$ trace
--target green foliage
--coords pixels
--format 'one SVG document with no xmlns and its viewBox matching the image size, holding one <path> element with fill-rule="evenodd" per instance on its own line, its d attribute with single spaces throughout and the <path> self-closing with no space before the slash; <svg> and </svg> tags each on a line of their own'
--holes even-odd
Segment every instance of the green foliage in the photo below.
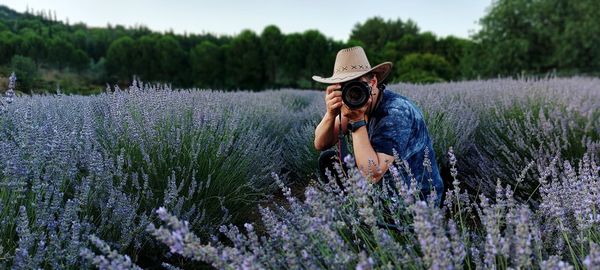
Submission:
<svg viewBox="0 0 600 270">
<path fill-rule="evenodd" d="M 35 62 L 40 62 L 46 58 L 48 53 L 46 45 L 44 39 L 35 32 L 29 29 L 28 29 L 22 35 L 22 42 L 19 47 L 18 54 L 25 55 L 31 57 Z"/>
<path fill-rule="evenodd" d="M 281 60 L 282 62 L 284 52 L 281 44 L 284 43 L 285 38 L 278 27 L 273 25 L 269 25 L 263 31 L 260 37 L 264 51 L 264 59 L 265 83 L 268 88 L 278 88 L 282 83 L 281 78 L 283 70 Z"/>
<path fill-rule="evenodd" d="M 14 55 L 11 60 L 11 67 L 14 71 L 18 81 L 17 89 L 19 89 L 24 92 L 30 92 L 31 88 L 39 77 L 36 66 L 34 62 L 31 58 L 19 55 Z"/>
<path fill-rule="evenodd" d="M 560 70 L 568 69 L 583 72 L 597 72 L 600 68 L 600 33 L 600 23 L 598 19 L 600 16 L 600 2 L 592 0 L 585 0 L 566 2 L 554 0 L 541 3 L 540 6 L 541 14 L 551 22 L 551 31 L 553 31 L 550 35 L 552 44 L 557 44 L 552 59 Z M 559 12 L 556 12 L 558 7 L 560 7 Z"/>
<path fill-rule="evenodd" d="M 15 55 L 17 47 L 18 37 L 18 36 L 13 33 L 9 31 L 2 31 L 4 32 L 0 32 L 0 64 L 3 64 L 10 63 L 12 56 Z"/>
<path fill-rule="evenodd" d="M 593 0 L 580 0 L 568 2 L 561 0 L 499 0 L 493 2 L 487 14 L 480 20 L 481 30 L 469 39 L 453 37 L 438 37 L 430 32 L 421 32 L 415 22 L 410 20 L 385 20 L 380 17 L 373 17 L 355 25 L 347 42 L 336 41 L 326 37 L 316 29 L 299 33 L 283 34 L 276 25 L 267 26 L 259 35 L 247 30 L 236 36 L 227 36 L 163 33 L 154 32 L 144 25 L 128 28 L 119 25 L 93 29 L 81 23 L 73 25 L 58 21 L 47 12 L 19 13 L 0 5 L 0 65 L 7 67 L 15 54 L 31 58 L 39 68 L 73 72 L 79 74 L 88 87 L 108 83 L 130 84 L 134 75 L 147 82 L 171 82 L 177 87 L 197 87 L 217 89 L 247 89 L 258 90 L 287 87 L 312 89 L 322 87 L 309 78 L 313 75 L 330 76 L 336 53 L 341 48 L 359 45 L 364 47 L 372 65 L 386 61 L 395 63 L 388 82 L 408 81 L 425 83 L 486 77 L 512 76 L 524 73 L 536 75 L 550 72 L 561 75 L 587 74 L 592 75 L 600 74 L 600 16 L 600 2 Z M 427 62 L 419 68 L 408 72 L 403 65 L 418 65 L 409 61 L 415 54 Z M 56 83 L 44 77 L 35 87 Z"/>
<path fill-rule="evenodd" d="M 298 33 L 293 33 L 285 37 L 284 47 L 286 52 L 287 52 L 284 57 L 284 71 L 286 75 L 284 83 L 292 87 L 298 87 L 299 81 L 303 76 L 302 71 L 305 67 L 305 59 L 303 53 L 302 53 L 304 45 L 303 42 L 302 35 Z"/>
<path fill-rule="evenodd" d="M 348 42 L 335 41 L 325 36 L 317 30 L 309 30 L 302 33 L 283 34 L 277 26 L 269 25 L 258 35 L 250 31 L 244 31 L 236 36 L 215 36 L 211 34 L 176 35 L 172 33 L 157 33 L 144 26 L 129 28 L 109 25 L 105 28 L 91 28 L 81 23 L 73 25 L 59 21 L 46 12 L 20 13 L 1 6 L 0 29 L 0 65 L 9 63 L 12 56 L 18 54 L 29 57 L 41 68 L 77 73 L 89 85 L 103 85 L 109 83 L 130 84 L 134 75 L 147 82 L 169 82 L 178 87 L 197 87 L 217 89 L 246 89 L 259 90 L 267 88 L 296 87 L 313 89 L 321 87 L 309 78 L 313 75 L 330 76 L 337 50 L 348 46 L 361 45 L 366 49 L 372 64 L 387 61 L 397 62 L 409 53 L 434 53 L 445 57 L 451 65 L 456 67 L 467 41 L 451 43 L 455 40 L 439 39 L 431 33 L 420 33 L 414 21 L 391 20 L 385 21 L 378 16 L 356 25 Z M 58 83 L 45 78 L 36 87 Z M 453 76 L 458 76 L 459 72 L 452 72 Z M 389 79 L 394 80 L 395 73 Z"/>
<path fill-rule="evenodd" d="M 416 23 L 410 20 L 403 22 L 401 19 L 384 21 L 381 17 L 374 17 L 361 24 L 357 23 L 351 33 L 350 39 L 360 41 L 368 47 L 367 53 L 371 56 L 371 61 L 376 62 L 385 61 L 379 53 L 385 47 L 388 42 L 399 40 L 406 36 L 415 36 L 419 34 L 419 29 L 416 24 Z"/>
<path fill-rule="evenodd" d="M 546 0 L 542 1 L 524 0 L 502 0 L 494 2 L 488 14 L 481 19 L 482 30 L 473 37 L 479 44 L 472 53 L 481 61 L 473 62 L 475 68 L 485 76 L 512 75 L 523 72 L 534 73 L 544 73 L 556 70 L 584 73 L 597 72 L 600 67 L 600 49 L 597 45 L 600 41 L 600 2 L 593 0 L 564 1 L 560 0 Z"/>
<path fill-rule="evenodd" d="M 112 75 L 114 79 L 127 79 L 131 74 L 132 69 L 135 57 L 134 52 L 134 41 L 131 37 L 125 36 L 113 42 L 108 49 L 107 54 L 106 60 L 106 64 L 107 72 Z"/>
<path fill-rule="evenodd" d="M 139 76 L 141 80 L 147 80 L 151 78 L 155 74 L 159 74 L 161 64 L 156 61 L 159 53 L 157 50 L 157 40 L 159 37 L 155 35 L 147 35 L 140 38 L 131 43 L 132 48 L 131 49 L 132 52 L 138 56 L 130 60 L 133 67 L 132 71 L 134 71 L 135 75 Z M 122 78 L 125 79 L 130 79 L 128 78 Z"/>
<path fill-rule="evenodd" d="M 439 39 L 436 48 L 436 54 L 443 56 L 453 68 L 454 76 L 452 77 L 458 77 L 459 74 L 462 72 L 457 68 L 462 62 L 466 52 L 468 52 L 469 45 L 473 43 L 470 40 L 459 38 L 453 36 L 449 36 L 444 38 Z"/>
<path fill-rule="evenodd" d="M 417 83 L 428 83 L 445 81 L 451 79 L 452 68 L 446 60 L 441 56 L 428 53 L 422 54 L 414 53 L 406 56 L 400 61 L 396 63 L 398 80 L 403 81 Z"/>
<path fill-rule="evenodd" d="M 182 80 L 187 77 L 188 73 L 180 67 L 185 66 L 184 62 L 187 56 L 176 39 L 168 35 L 160 37 L 157 41 L 156 46 L 156 51 L 158 54 L 156 58 L 154 58 L 155 62 L 152 65 L 158 65 L 159 69 L 159 73 L 154 73 L 152 77 L 147 80 L 154 79 L 163 82 L 173 82 L 179 85 L 183 85 Z"/>
<path fill-rule="evenodd" d="M 54 37 L 49 41 L 48 48 L 48 62 L 56 66 L 59 70 L 65 67 L 71 58 L 71 53 L 75 50 L 72 44 L 64 39 L 59 37 Z"/>
<path fill-rule="evenodd" d="M 190 55 L 190 59 L 194 80 L 194 84 L 200 87 L 206 88 L 213 87 L 219 88 L 223 87 L 224 83 L 222 79 L 224 58 L 223 50 L 220 47 L 209 41 L 204 41 L 193 48 Z"/>
<path fill-rule="evenodd" d="M 81 72 L 81 71 L 85 70 L 89 67 L 90 63 L 90 59 L 86 53 L 83 50 L 79 49 L 74 50 L 76 51 L 72 51 L 71 60 L 71 66 L 76 70 Z"/>
<path fill-rule="evenodd" d="M 304 50 L 303 50 L 305 62 L 305 78 L 310 78 L 314 74 L 326 74 L 332 70 L 332 63 L 334 62 L 333 53 L 330 52 L 329 47 L 330 47 L 327 38 L 318 31 L 314 30 L 307 30 L 303 35 Z M 316 87 L 315 81 L 311 80 L 311 88 Z"/>
<path fill-rule="evenodd" d="M 253 32 L 249 30 L 245 30 L 232 40 L 231 44 L 225 48 L 226 61 L 225 59 L 226 87 L 230 89 L 261 89 L 264 85 L 264 79 L 262 58 L 263 60 L 260 38 Z"/>
<path fill-rule="evenodd" d="M 454 37 L 437 38 L 432 32 L 420 32 L 414 21 L 409 20 L 405 22 L 399 19 L 395 21 L 390 20 L 386 21 L 378 17 L 367 20 L 364 24 L 357 24 L 352 31 L 349 44 L 362 45 L 365 49 L 371 62 L 375 63 L 390 61 L 396 64 L 392 73 L 389 78 L 390 81 L 404 81 L 428 83 L 449 80 L 454 80 L 465 77 L 459 69 L 467 48 L 471 41 Z M 420 67 L 416 70 L 409 70 L 405 68 L 416 65 Z M 415 63 L 414 60 L 426 60 L 426 64 Z M 434 69 L 429 68 L 433 63 Z M 438 56 L 445 60 L 440 61 Z M 429 55 L 435 55 L 434 59 Z"/>
</svg>

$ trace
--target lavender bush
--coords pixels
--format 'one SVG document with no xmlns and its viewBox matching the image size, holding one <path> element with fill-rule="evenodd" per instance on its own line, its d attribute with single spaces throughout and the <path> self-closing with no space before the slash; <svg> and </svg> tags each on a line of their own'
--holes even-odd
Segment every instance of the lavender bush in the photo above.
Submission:
<svg viewBox="0 0 600 270">
<path fill-rule="evenodd" d="M 558 156 L 559 163 L 565 160 L 577 160 L 586 153 L 596 159 L 600 158 L 600 80 L 592 78 L 577 78 L 565 79 L 554 78 L 536 80 L 532 79 L 479 81 L 462 82 L 426 85 L 416 85 L 402 84 L 390 87 L 414 100 L 424 110 L 436 152 L 443 152 L 453 145 L 465 177 L 463 183 L 472 190 L 493 196 L 496 179 L 500 178 L 506 184 L 517 186 L 515 196 L 520 201 L 528 201 L 535 204 L 539 201 L 537 178 L 541 175 L 537 168 L 547 166 L 554 157 Z M 442 170 L 448 173 L 447 161 L 441 156 L 437 161 L 442 164 Z"/>
<path fill-rule="evenodd" d="M 172 252 L 194 260 L 207 262 L 218 269 L 318 269 L 322 268 L 345 269 L 394 269 L 398 268 L 427 269 L 569 269 L 582 268 L 595 269 L 599 260 L 600 223 L 599 208 L 600 175 L 598 165 L 587 156 L 583 157 L 576 169 L 567 161 L 559 167 L 554 158 L 549 167 L 544 168 L 539 180 L 542 192 L 540 208 L 532 208 L 515 200 L 513 186 L 502 186 L 498 180 L 493 201 L 481 194 L 477 201 L 470 201 L 468 195 L 460 189 L 455 157 L 451 149 L 449 156 L 454 184 L 447 192 L 444 204 L 441 209 L 434 206 L 432 197 L 425 201 L 417 199 L 419 191 L 414 178 L 409 186 L 403 183 L 398 173 L 404 167 L 399 159 L 391 169 L 396 179 L 391 183 L 384 183 L 381 190 L 363 177 L 353 166 L 351 158 L 346 160 L 351 169 L 349 178 L 342 177 L 346 192 L 340 190 L 333 180 L 324 186 L 311 186 L 306 189 L 304 201 L 293 197 L 289 188 L 278 181 L 287 201 L 287 205 L 277 205 L 272 208 L 261 208 L 262 223 L 267 233 L 261 236 L 256 233 L 255 224 L 245 223 L 243 231 L 233 225 L 221 226 L 220 231 L 229 241 L 223 242 L 217 240 L 203 241 L 191 231 L 188 222 L 180 220 L 161 207 L 157 211 L 159 217 L 164 223 L 160 227 L 150 224 L 147 229 L 159 240 L 168 246 Z"/>
<path fill-rule="evenodd" d="M 260 200 L 275 188 L 269 173 L 283 171 L 282 146 L 269 135 L 268 124 L 275 126 L 284 114 L 282 108 L 276 116 L 270 117 L 271 104 L 281 103 L 284 95 L 297 96 L 292 91 L 272 92 L 271 101 L 252 93 L 230 94 L 216 91 L 174 90 L 162 85 L 142 85 L 136 82 L 127 89 L 107 89 L 106 93 L 92 97 L 58 95 L 21 97 L 2 105 L 6 110 L 0 116 L 0 185 L 0 211 L 3 217 L 0 227 L 2 254 L 1 263 L 24 269 L 41 267 L 60 268 L 87 264 L 78 250 L 89 245 L 88 235 L 96 235 L 114 249 L 131 255 L 132 260 L 138 260 L 138 255 L 152 257 L 152 252 L 160 252 L 144 230 L 151 218 L 151 213 L 160 205 L 168 206 L 174 213 L 191 221 L 191 225 L 200 236 L 215 233 L 221 223 L 239 221 Z M 297 108 L 295 114 L 301 113 L 301 108 Z"/>
</svg>

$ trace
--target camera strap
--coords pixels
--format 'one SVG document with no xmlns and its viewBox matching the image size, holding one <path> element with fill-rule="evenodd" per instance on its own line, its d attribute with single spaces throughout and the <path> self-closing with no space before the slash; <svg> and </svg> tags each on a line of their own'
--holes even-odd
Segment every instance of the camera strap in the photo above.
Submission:
<svg viewBox="0 0 600 270">
<path fill-rule="evenodd" d="M 341 111 L 338 116 L 339 116 L 339 121 L 338 140 L 338 158 L 340 165 L 340 167 L 345 177 L 348 178 L 348 176 L 345 171 L 344 169 L 342 157 L 342 141 L 344 136 L 342 126 L 342 116 Z"/>
</svg>

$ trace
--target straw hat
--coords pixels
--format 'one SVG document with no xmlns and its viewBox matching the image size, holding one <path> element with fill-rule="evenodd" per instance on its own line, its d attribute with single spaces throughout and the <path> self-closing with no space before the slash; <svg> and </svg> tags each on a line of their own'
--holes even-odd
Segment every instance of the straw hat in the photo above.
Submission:
<svg viewBox="0 0 600 270">
<path fill-rule="evenodd" d="M 358 46 L 340 50 L 337 54 L 334 66 L 332 77 L 324 78 L 316 75 L 312 76 L 312 79 L 318 82 L 329 84 L 334 84 L 349 81 L 362 76 L 372 71 L 375 73 L 379 82 L 383 81 L 389 74 L 391 70 L 392 64 L 391 62 L 385 62 L 373 67 L 370 65 L 365 52 L 362 47 Z"/>
</svg>

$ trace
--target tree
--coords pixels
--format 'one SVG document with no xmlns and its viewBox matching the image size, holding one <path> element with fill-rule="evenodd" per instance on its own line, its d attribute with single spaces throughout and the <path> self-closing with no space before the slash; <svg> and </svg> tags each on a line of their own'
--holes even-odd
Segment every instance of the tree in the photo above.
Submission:
<svg viewBox="0 0 600 270">
<path fill-rule="evenodd" d="M 113 32 L 108 29 L 96 28 L 90 28 L 88 32 L 89 45 L 86 50 L 88 54 L 91 58 L 98 61 L 101 57 L 105 57 L 109 46 L 115 39 L 120 38 Z"/>
<path fill-rule="evenodd" d="M 531 40 L 538 38 L 533 22 L 531 18 L 533 14 L 533 0 L 503 0 L 495 2 L 487 15 L 479 21 L 483 29 L 474 37 L 485 49 L 481 57 L 483 66 L 479 69 L 487 75 L 493 75 L 497 74 L 504 75 L 518 73 L 522 71 L 530 69 L 531 58 L 537 49 L 531 47 Z"/>
<path fill-rule="evenodd" d="M 600 67 L 600 32 L 600 2 L 595 0 L 566 1 L 562 0 L 500 0 L 494 2 L 487 15 L 480 20 L 482 28 L 473 38 L 480 44 L 475 56 L 483 61 L 476 62 L 475 69 L 482 71 L 484 75 L 493 76 L 498 75 L 511 75 L 522 72 L 543 73 L 555 70 L 578 72 L 597 72 Z"/>
<path fill-rule="evenodd" d="M 550 43 L 555 45 L 551 61 L 558 69 L 585 73 L 594 72 L 598 73 L 600 69 L 600 19 L 600 2 L 595 0 L 564 1 L 554 0 L 547 0 L 545 1 L 539 1 L 537 9 L 541 14 L 537 17 L 542 20 L 537 24 L 540 31 L 545 30 L 551 32 L 545 35 L 550 37 Z"/>
<path fill-rule="evenodd" d="M 280 30 L 277 26 L 271 25 L 265 28 L 261 34 L 260 38 L 264 52 L 265 72 L 265 83 L 267 87 L 278 88 L 281 84 L 281 76 L 282 71 L 281 64 L 283 50 L 282 45 L 284 42 L 284 37 Z"/>
<path fill-rule="evenodd" d="M 16 53 L 18 45 L 18 36 L 13 33 L 9 31 L 0 32 L 0 64 L 10 63 L 11 59 Z"/>
<path fill-rule="evenodd" d="M 302 34 L 297 33 L 293 33 L 285 36 L 285 41 L 284 46 L 286 54 L 284 56 L 283 66 L 284 70 L 284 83 L 291 87 L 299 87 L 299 82 L 303 75 L 306 63 L 305 58 L 305 48 L 303 39 Z"/>
<path fill-rule="evenodd" d="M 7 26 L 2 22 L 0 22 L 0 32 L 6 31 L 10 31 L 10 28 Z"/>
<path fill-rule="evenodd" d="M 467 45 L 470 41 L 469 40 L 452 36 L 448 36 L 443 38 L 438 39 L 435 52 L 436 54 L 441 55 L 452 65 L 458 65 L 465 52 Z"/>
<path fill-rule="evenodd" d="M 37 64 L 44 60 L 47 56 L 47 50 L 46 45 L 44 41 L 38 34 L 31 30 L 27 30 L 22 35 L 22 42 L 20 47 L 18 51 L 18 54 L 27 56 L 33 59 Z"/>
<path fill-rule="evenodd" d="M 135 74 L 135 70 L 133 70 L 135 58 L 135 44 L 133 39 L 127 36 L 118 39 L 112 42 L 109 47 L 107 53 L 106 61 L 106 65 L 107 73 L 114 79 L 123 80 L 128 81 Z"/>
<path fill-rule="evenodd" d="M 437 54 L 445 58 L 451 67 L 451 79 L 455 79 L 466 78 L 466 75 L 461 72 L 461 67 L 465 64 L 461 62 L 465 59 L 465 55 L 467 52 L 467 50 L 472 43 L 470 40 L 459 38 L 453 36 L 449 36 L 444 38 L 438 39 L 436 46 L 435 54 Z"/>
<path fill-rule="evenodd" d="M 74 49 L 73 45 L 62 38 L 58 36 L 54 36 L 50 41 L 48 45 L 48 61 L 59 69 L 61 69 L 65 67 L 67 63 L 71 62 L 71 57 L 73 53 Z"/>
<path fill-rule="evenodd" d="M 246 89 L 259 90 L 264 87 L 264 64 L 262 54 L 263 54 L 259 37 L 253 32 L 249 30 L 245 30 L 233 39 L 230 45 L 226 47 L 225 56 L 225 69 L 227 77 L 226 86 L 233 89 Z"/>
<path fill-rule="evenodd" d="M 378 50 L 382 49 L 388 41 L 398 40 L 399 39 L 406 35 L 418 35 L 419 30 L 415 23 L 410 20 L 403 22 L 401 19 L 384 21 L 381 17 L 375 17 L 369 19 L 363 24 L 360 23 L 356 24 L 351 33 L 350 39 L 355 40 L 359 40 L 373 49 Z"/>
<path fill-rule="evenodd" d="M 81 49 L 77 49 L 73 51 L 72 50 L 72 54 L 70 58 L 70 66 L 74 68 L 78 73 L 80 73 L 89 68 L 91 61 L 87 54 L 82 50 Z"/>
<path fill-rule="evenodd" d="M 449 80 L 451 77 L 452 69 L 448 62 L 441 56 L 433 54 L 427 53 L 422 54 L 418 53 L 414 53 L 407 55 L 400 61 L 396 64 L 398 72 L 397 76 L 400 81 L 404 81 L 418 83 L 423 82 L 427 83 L 434 82 L 439 82 Z"/>
<path fill-rule="evenodd" d="M 82 28 L 77 30 L 70 34 L 72 43 L 76 49 L 87 50 L 89 46 L 89 44 L 88 31 L 87 31 L 83 29 L 84 25 L 82 25 L 80 27 Z"/>
<path fill-rule="evenodd" d="M 418 47 L 418 52 L 425 53 L 435 53 L 438 42 L 437 37 L 431 32 L 425 32 L 416 36 L 415 40 L 412 42 L 416 42 L 413 46 L 416 46 L 417 49 Z"/>
<path fill-rule="evenodd" d="M 153 78 L 165 82 L 173 82 L 181 84 L 183 79 L 186 78 L 184 71 L 183 64 L 186 57 L 185 53 L 180 46 L 177 40 L 170 35 L 164 35 L 157 40 L 156 47 L 156 51 L 158 54 L 153 65 L 159 65 L 159 70 L 158 74 L 154 74 Z"/>
<path fill-rule="evenodd" d="M 32 89 L 35 83 L 39 76 L 37 70 L 36 64 L 31 58 L 19 55 L 14 55 L 11 60 L 11 69 L 14 71 L 20 85 L 20 90 L 27 93 L 32 93 Z"/>
<path fill-rule="evenodd" d="M 305 56 L 305 69 L 302 77 L 311 83 L 305 86 L 315 87 L 315 82 L 309 78 L 315 74 L 324 74 L 331 71 L 333 60 L 331 56 L 335 53 L 331 53 L 329 42 L 325 36 L 316 30 L 308 30 L 303 33 L 303 40 Z"/>
<path fill-rule="evenodd" d="M 350 40 L 360 41 L 369 57 L 369 60 L 373 62 L 380 62 L 390 60 L 383 57 L 383 51 L 387 43 L 397 41 L 408 35 L 418 36 L 419 30 L 416 24 L 410 20 L 403 22 L 401 19 L 385 21 L 380 17 L 369 18 L 366 22 L 356 24 L 351 33 Z"/>
<path fill-rule="evenodd" d="M 159 76 L 161 72 L 161 68 L 160 63 L 158 59 L 159 55 L 157 44 L 160 37 L 157 35 L 147 35 L 141 37 L 134 42 L 134 50 L 137 57 L 133 59 L 134 63 L 133 62 L 134 69 L 141 80 L 146 81 L 150 80 L 155 79 Z"/>
<path fill-rule="evenodd" d="M 224 56 L 223 51 L 220 47 L 209 41 L 204 41 L 193 48 L 190 54 L 190 59 L 192 70 L 192 76 L 194 79 L 194 84 L 197 86 L 207 88 L 218 88 L 223 87 L 224 69 Z"/>
</svg>

